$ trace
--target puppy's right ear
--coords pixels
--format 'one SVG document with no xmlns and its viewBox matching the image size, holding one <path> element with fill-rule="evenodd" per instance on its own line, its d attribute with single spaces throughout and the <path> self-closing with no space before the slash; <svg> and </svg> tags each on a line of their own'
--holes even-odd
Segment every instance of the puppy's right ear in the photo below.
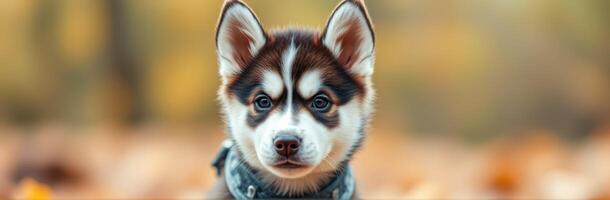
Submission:
<svg viewBox="0 0 610 200">
<path fill-rule="evenodd" d="M 240 72 L 251 62 L 253 58 L 264 45 L 267 39 L 264 31 L 258 19 L 248 6 L 243 2 L 236 0 L 229 0 L 224 4 L 216 32 L 216 44 L 220 67 L 219 72 L 223 78 L 228 78 Z"/>
</svg>

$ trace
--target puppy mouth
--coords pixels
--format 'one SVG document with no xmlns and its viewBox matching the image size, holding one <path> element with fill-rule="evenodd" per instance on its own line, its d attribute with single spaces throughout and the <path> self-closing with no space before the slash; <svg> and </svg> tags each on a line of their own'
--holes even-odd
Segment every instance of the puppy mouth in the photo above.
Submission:
<svg viewBox="0 0 610 200">
<path fill-rule="evenodd" d="M 273 167 L 285 169 L 290 169 L 303 168 L 307 166 L 303 163 L 298 161 L 288 159 L 284 159 L 274 163 L 273 166 Z"/>
<path fill-rule="evenodd" d="M 272 164 L 267 166 L 270 171 L 277 176 L 283 178 L 287 178 L 289 179 L 302 177 L 310 173 L 313 169 L 313 165 L 311 164 L 295 158 L 291 158 L 281 157 Z"/>
</svg>

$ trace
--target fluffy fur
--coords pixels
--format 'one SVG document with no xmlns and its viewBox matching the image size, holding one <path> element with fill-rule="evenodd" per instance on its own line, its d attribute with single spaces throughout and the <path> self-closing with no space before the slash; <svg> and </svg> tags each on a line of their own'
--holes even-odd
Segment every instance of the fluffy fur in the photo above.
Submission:
<svg viewBox="0 0 610 200">
<path fill-rule="evenodd" d="M 223 8 L 218 26 L 216 39 L 222 84 L 218 93 L 225 119 L 230 131 L 230 136 L 235 142 L 244 162 L 256 169 L 263 180 L 276 188 L 278 192 L 292 197 L 303 193 L 315 191 L 325 184 L 342 163 L 349 161 L 364 139 L 363 131 L 372 112 L 374 94 L 371 81 L 374 59 L 374 36 L 373 29 L 363 2 L 355 1 L 342 1 L 333 12 L 323 32 L 291 28 L 266 32 L 256 16 L 245 3 L 238 1 L 227 1 Z M 302 163 L 302 167 L 286 169 L 272 165 L 280 158 L 274 147 L 273 140 L 279 133 L 295 135 L 301 139 L 301 145 L 295 157 Z M 262 111 L 256 107 L 256 100 L 261 96 L 270 97 L 272 108 Z M 314 108 L 314 100 L 322 97 L 329 100 L 330 106 L 322 112 Z"/>
</svg>

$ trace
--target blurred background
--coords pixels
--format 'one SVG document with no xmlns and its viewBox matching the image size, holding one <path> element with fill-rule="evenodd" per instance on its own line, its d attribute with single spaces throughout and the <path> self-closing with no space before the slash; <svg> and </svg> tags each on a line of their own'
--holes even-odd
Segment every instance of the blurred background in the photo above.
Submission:
<svg viewBox="0 0 610 200">
<path fill-rule="evenodd" d="M 553 198 L 610 199 L 610 12 L 610 2 L 603 0 L 511 0 L 460 0 L 438 1 L 414 0 L 377 0 L 366 2 L 377 34 L 377 61 L 374 82 L 378 92 L 377 110 L 362 151 L 356 155 L 353 162 L 362 196 L 366 198 Z M 214 40 L 215 28 L 222 1 L 185 0 L 1 0 L 0 5 L 0 198 L 44 197 L 67 198 L 199 198 L 217 178 L 209 164 L 225 135 L 215 94 L 219 81 Z M 338 1 L 315 0 L 271 1 L 267 0 L 247 0 L 268 30 L 293 25 L 322 28 Z"/>
</svg>

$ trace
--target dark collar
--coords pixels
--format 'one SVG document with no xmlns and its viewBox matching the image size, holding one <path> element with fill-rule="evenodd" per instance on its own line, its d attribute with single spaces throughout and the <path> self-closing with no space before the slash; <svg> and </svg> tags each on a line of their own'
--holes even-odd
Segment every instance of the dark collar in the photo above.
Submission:
<svg viewBox="0 0 610 200">
<path fill-rule="evenodd" d="M 261 181 L 259 176 L 256 175 L 256 170 L 252 169 L 248 164 L 242 161 L 237 151 L 233 146 L 232 141 L 228 140 L 223 143 L 223 147 L 212 165 L 217 169 L 219 174 L 223 172 L 229 190 L 232 196 L 236 199 L 253 199 L 258 198 L 269 199 L 290 198 L 290 196 L 282 196 L 271 186 Z M 351 199 L 355 190 L 355 183 L 349 165 L 346 163 L 341 165 L 340 169 L 336 171 L 335 175 L 328 184 L 324 186 L 318 191 L 294 197 L 291 198 L 321 198 L 344 199 Z"/>
</svg>

